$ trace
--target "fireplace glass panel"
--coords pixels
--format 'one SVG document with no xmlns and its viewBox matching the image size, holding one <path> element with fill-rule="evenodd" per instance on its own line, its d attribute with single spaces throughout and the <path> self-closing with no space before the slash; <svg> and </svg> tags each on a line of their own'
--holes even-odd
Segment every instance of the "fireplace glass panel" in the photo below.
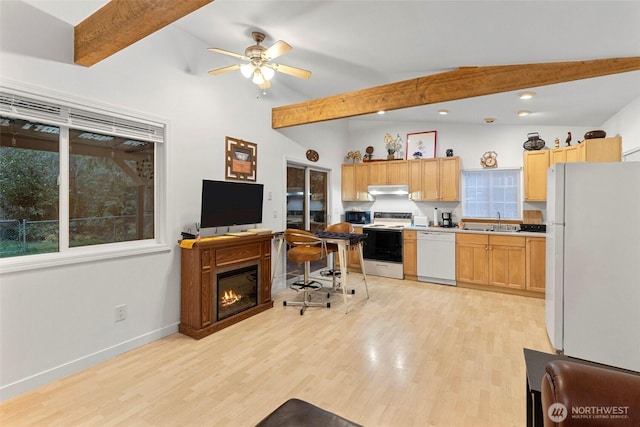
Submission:
<svg viewBox="0 0 640 427">
<path fill-rule="evenodd" d="M 258 289 L 257 285 L 258 269 L 257 265 L 250 266 L 220 273 L 217 276 L 217 294 L 218 298 L 217 305 L 217 319 L 218 321 L 234 315 L 257 305 L 257 295 Z"/>
</svg>

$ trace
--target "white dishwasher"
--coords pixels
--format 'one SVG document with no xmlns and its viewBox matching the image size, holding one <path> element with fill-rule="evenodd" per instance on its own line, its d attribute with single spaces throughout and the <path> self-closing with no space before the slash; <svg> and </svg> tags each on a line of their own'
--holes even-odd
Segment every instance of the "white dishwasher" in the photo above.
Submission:
<svg viewBox="0 0 640 427">
<path fill-rule="evenodd" d="M 456 266 L 455 232 L 417 231 L 417 272 L 419 281 L 430 282 L 455 286 Z"/>
</svg>

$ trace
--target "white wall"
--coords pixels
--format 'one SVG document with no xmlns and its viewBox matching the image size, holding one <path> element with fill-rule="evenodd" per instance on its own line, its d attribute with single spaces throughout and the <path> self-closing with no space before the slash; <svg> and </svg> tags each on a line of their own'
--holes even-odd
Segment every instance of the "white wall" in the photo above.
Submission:
<svg viewBox="0 0 640 427">
<path fill-rule="evenodd" d="M 180 316 L 180 253 L 176 244 L 182 230 L 199 219 L 201 179 L 224 179 L 224 148 L 226 135 L 256 143 L 258 147 L 257 181 L 272 193 L 272 200 L 265 199 L 263 227 L 279 230 L 284 228 L 285 166 L 287 158 L 308 165 L 304 152 L 310 147 L 320 152 L 319 166 L 337 171 L 330 176 L 339 186 L 331 194 L 340 210 L 339 174 L 346 126 L 339 123 L 301 127 L 280 132 L 271 129 L 271 99 L 278 97 L 291 103 L 301 100 L 277 82 L 290 76 L 276 77 L 269 95 L 263 97 L 256 87 L 237 73 L 216 77 L 209 76 L 206 71 L 214 67 L 213 58 L 202 43 L 172 28 L 166 28 L 89 68 L 72 65 L 72 48 L 54 50 L 54 46 L 73 46 L 73 28 L 18 2 L 2 2 L 0 72 L 3 82 L 92 101 L 165 119 L 168 123 L 168 211 L 161 213 L 167 217 L 167 243 L 171 250 L 165 252 L 0 274 L 0 401 L 176 331 Z M 114 306 L 127 303 L 128 317 L 124 322 L 114 322 Z M 26 25 L 33 22 L 41 22 L 38 26 Z"/>
<path fill-rule="evenodd" d="M 622 149 L 623 153 L 635 150 L 640 148 L 640 97 L 627 105 L 603 125 L 602 129 L 606 130 L 608 136 L 622 136 Z"/>
</svg>

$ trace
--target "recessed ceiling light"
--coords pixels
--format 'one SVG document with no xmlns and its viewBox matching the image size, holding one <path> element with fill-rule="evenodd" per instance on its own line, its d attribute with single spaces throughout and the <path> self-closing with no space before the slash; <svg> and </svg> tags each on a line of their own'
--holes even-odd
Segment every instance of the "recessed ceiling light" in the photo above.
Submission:
<svg viewBox="0 0 640 427">
<path fill-rule="evenodd" d="M 385 114 L 385 111 L 383 110 L 377 112 L 378 115 L 382 115 Z"/>
<path fill-rule="evenodd" d="M 489 124 L 495 122 L 496 119 L 495 118 L 487 117 L 489 118 L 485 118 L 484 121 Z"/>
<path fill-rule="evenodd" d="M 523 92 L 519 93 L 519 98 L 523 100 L 525 100 L 533 98 L 536 94 L 535 92 Z"/>
<path fill-rule="evenodd" d="M 531 112 L 526 110 L 521 110 L 517 112 L 517 115 L 521 117 L 523 116 L 527 116 L 527 115 L 531 114 Z"/>
<path fill-rule="evenodd" d="M 445 109 L 442 109 L 438 110 L 438 112 L 440 115 L 446 115 L 450 112 L 449 111 Z"/>
</svg>

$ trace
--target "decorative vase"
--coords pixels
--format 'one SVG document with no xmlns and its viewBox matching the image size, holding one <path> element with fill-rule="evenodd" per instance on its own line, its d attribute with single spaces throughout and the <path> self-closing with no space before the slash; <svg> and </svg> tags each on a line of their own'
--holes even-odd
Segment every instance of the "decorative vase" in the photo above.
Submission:
<svg viewBox="0 0 640 427">
<path fill-rule="evenodd" d="M 392 160 L 395 159 L 395 155 L 393 154 L 388 154 L 387 157 L 388 160 Z"/>
</svg>

